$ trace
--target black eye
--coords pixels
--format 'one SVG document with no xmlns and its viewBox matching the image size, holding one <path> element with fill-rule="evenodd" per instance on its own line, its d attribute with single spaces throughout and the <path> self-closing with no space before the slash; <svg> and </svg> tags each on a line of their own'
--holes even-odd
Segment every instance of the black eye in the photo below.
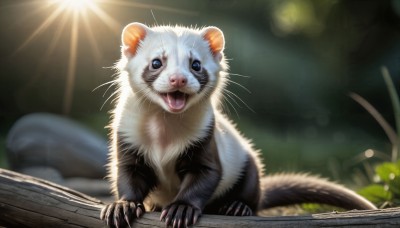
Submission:
<svg viewBox="0 0 400 228">
<path fill-rule="evenodd" d="M 191 68 L 195 71 L 200 71 L 201 69 L 201 65 L 200 61 L 196 60 L 195 59 L 192 63 Z"/>
<path fill-rule="evenodd" d="M 152 68 L 154 69 L 158 69 L 162 67 L 162 63 L 160 59 L 156 59 L 152 60 Z"/>
</svg>

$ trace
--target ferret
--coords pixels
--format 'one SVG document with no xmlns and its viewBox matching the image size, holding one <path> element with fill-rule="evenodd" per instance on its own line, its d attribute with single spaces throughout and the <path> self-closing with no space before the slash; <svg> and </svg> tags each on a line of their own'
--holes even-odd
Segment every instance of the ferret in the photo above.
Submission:
<svg viewBox="0 0 400 228">
<path fill-rule="evenodd" d="M 124 28 L 122 34 L 122 59 L 117 63 L 119 86 L 119 94 L 111 123 L 111 142 L 108 169 L 112 190 L 117 200 L 103 208 L 100 217 L 110 227 L 129 227 L 133 220 L 142 216 L 145 211 L 161 211 L 160 219 L 168 226 L 185 227 L 195 224 L 202 214 L 212 214 L 236 216 L 255 216 L 260 209 L 299 203 L 310 202 L 324 203 L 348 209 L 377 209 L 370 202 L 348 189 L 320 178 L 304 174 L 281 174 L 265 177 L 262 164 L 258 151 L 254 149 L 252 143 L 241 134 L 223 112 L 221 106 L 221 100 L 228 77 L 228 67 L 224 54 L 225 39 L 222 31 L 216 27 L 207 27 L 199 29 L 176 26 L 161 26 L 149 27 L 140 23 L 131 23 Z"/>
</svg>

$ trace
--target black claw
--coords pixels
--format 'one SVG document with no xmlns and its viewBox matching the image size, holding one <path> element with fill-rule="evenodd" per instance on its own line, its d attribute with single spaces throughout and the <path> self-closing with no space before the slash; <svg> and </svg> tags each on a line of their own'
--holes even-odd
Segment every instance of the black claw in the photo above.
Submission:
<svg viewBox="0 0 400 228">
<path fill-rule="evenodd" d="M 136 218 L 138 218 L 142 217 L 144 210 L 144 208 L 142 204 L 138 203 L 136 206 Z"/>
<path fill-rule="evenodd" d="M 192 221 L 193 213 L 194 209 L 192 208 L 187 208 L 186 212 L 186 216 L 185 223 L 186 227 L 191 225 L 193 224 Z"/>
<path fill-rule="evenodd" d="M 124 204 L 123 206 L 123 210 L 124 218 L 125 221 L 128 225 L 130 228 L 130 224 L 132 221 L 132 213 L 129 211 L 129 209 L 130 211 L 129 206 L 128 204 Z"/>
<path fill-rule="evenodd" d="M 241 211 L 245 210 L 246 205 L 242 204 L 244 203 L 238 202 L 237 206 L 236 204 L 236 209 L 233 215 L 236 216 L 238 216 L 241 212 Z"/>
<path fill-rule="evenodd" d="M 166 226 L 170 226 L 170 225 L 174 228 L 188 227 L 189 226 L 197 222 L 197 221 L 201 214 L 201 210 L 190 205 L 174 203 L 164 208 L 162 211 L 160 218 L 161 221 L 165 221 Z"/>
<path fill-rule="evenodd" d="M 228 215 L 233 211 L 236 206 L 236 205 L 238 202 L 239 201 L 234 201 L 229 207 L 226 212 L 226 215 Z"/>
<path fill-rule="evenodd" d="M 103 220 L 105 219 L 106 214 L 108 210 L 109 205 L 105 205 L 107 206 L 103 207 L 102 211 L 101 209 L 100 219 Z"/>
<path fill-rule="evenodd" d="M 238 216 L 251 216 L 252 214 L 252 210 L 244 203 L 240 201 L 235 201 L 222 206 L 219 210 L 219 214 L 223 215 Z"/>
<path fill-rule="evenodd" d="M 242 211 L 241 216 L 246 216 L 248 212 L 248 209 L 246 205 L 245 207 Z"/>
<path fill-rule="evenodd" d="M 124 201 L 116 201 L 104 207 L 100 215 L 100 218 L 105 221 L 108 227 L 129 227 L 135 217 L 136 218 L 142 216 L 145 210 L 144 209 L 143 205 L 140 203 L 135 204 L 134 202 Z"/>
<path fill-rule="evenodd" d="M 106 221 L 107 226 L 112 226 L 112 215 L 114 211 L 115 203 L 113 203 L 109 205 L 107 209 L 106 218 L 105 217 Z"/>
<path fill-rule="evenodd" d="M 201 214 L 200 210 L 195 210 L 194 212 L 193 219 L 193 223 L 191 224 L 196 224 L 198 220 L 201 215 Z"/>
<path fill-rule="evenodd" d="M 226 213 L 227 205 L 225 205 L 219 209 L 218 214 L 222 214 L 220 215 L 225 214 L 226 214 L 225 211 Z"/>
<path fill-rule="evenodd" d="M 160 217 L 160 221 L 165 221 L 165 216 L 167 215 L 168 211 L 169 210 L 165 209 L 163 210 L 162 211 Z"/>
</svg>

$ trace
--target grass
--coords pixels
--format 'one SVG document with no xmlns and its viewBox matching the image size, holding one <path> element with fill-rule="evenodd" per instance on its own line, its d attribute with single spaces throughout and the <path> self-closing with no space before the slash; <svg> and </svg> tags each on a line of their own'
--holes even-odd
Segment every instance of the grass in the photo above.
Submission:
<svg viewBox="0 0 400 228">
<path fill-rule="evenodd" d="M 382 67 L 382 75 L 388 89 L 388 90 L 392 104 L 396 125 L 397 132 L 392 128 L 382 116 L 370 103 L 359 96 L 354 96 L 352 97 L 371 114 L 384 130 L 392 144 L 391 157 L 388 159 L 384 159 L 378 164 L 374 168 L 370 168 L 370 174 L 369 176 L 370 184 L 366 187 L 360 190 L 359 193 L 381 208 L 399 206 L 400 204 L 400 160 L 398 160 L 400 153 L 399 142 L 400 144 L 400 104 L 399 97 L 388 70 L 386 67 Z"/>
</svg>

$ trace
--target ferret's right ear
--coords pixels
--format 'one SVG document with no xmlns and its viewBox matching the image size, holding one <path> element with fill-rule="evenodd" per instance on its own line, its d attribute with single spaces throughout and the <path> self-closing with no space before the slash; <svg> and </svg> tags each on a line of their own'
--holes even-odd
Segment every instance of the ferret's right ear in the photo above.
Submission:
<svg viewBox="0 0 400 228">
<path fill-rule="evenodd" d="M 136 53 L 141 41 L 142 41 L 150 30 L 146 25 L 139 23 L 135 22 L 135 23 L 128 24 L 123 30 L 122 35 L 122 45 L 123 43 L 122 51 L 125 56 L 129 57 L 133 57 Z"/>
</svg>

